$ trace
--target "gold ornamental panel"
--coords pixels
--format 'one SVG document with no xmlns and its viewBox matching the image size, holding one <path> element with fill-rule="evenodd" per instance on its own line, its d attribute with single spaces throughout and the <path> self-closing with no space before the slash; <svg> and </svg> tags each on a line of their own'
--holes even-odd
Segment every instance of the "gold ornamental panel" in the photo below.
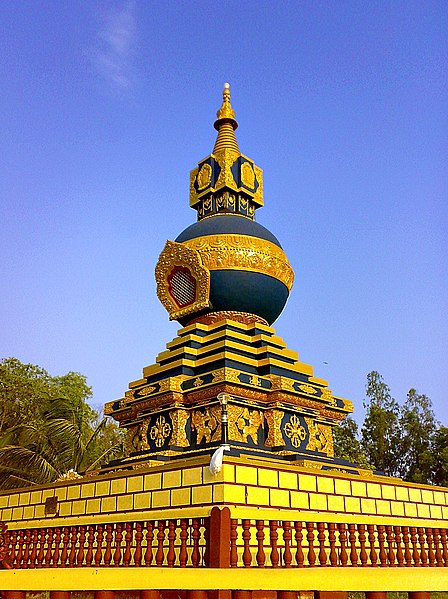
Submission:
<svg viewBox="0 0 448 599">
<path fill-rule="evenodd" d="M 204 267 L 209 270 L 242 270 L 258 272 L 280 280 L 290 291 L 294 280 L 294 272 L 285 254 L 281 248 L 273 243 L 259 238 L 245 235 L 228 234 L 209 235 L 188 240 L 182 243 L 188 248 L 199 253 Z"/>
<path fill-rule="evenodd" d="M 267 410 L 264 415 L 268 425 L 269 429 L 267 438 L 264 444 L 269 447 L 273 447 L 284 446 L 285 444 L 281 427 L 281 423 L 284 415 L 283 411 L 275 409 Z"/>
</svg>

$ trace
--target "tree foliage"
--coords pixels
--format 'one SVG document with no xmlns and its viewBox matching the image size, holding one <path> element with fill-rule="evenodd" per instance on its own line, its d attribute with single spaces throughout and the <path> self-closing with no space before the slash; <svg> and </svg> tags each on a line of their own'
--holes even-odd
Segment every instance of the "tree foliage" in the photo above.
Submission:
<svg viewBox="0 0 448 599">
<path fill-rule="evenodd" d="M 419 393 L 411 387 L 403 404 L 399 404 L 392 396 L 389 388 L 379 373 L 373 370 L 367 375 L 366 396 L 364 406 L 366 411 L 359 438 L 357 425 L 351 418 L 347 418 L 334 430 L 335 456 L 345 458 L 361 467 L 371 467 L 391 476 L 398 476 L 410 482 L 434 484 L 448 486 L 448 428 L 439 424 L 435 417 L 431 401 L 426 395 Z"/>
<path fill-rule="evenodd" d="M 10 488 L 55 481 L 71 470 L 81 473 L 97 468 L 110 457 L 119 455 L 122 449 L 122 434 L 114 423 L 100 416 L 87 402 L 91 395 L 91 388 L 87 385 L 85 376 L 74 372 L 58 377 L 52 377 L 43 368 L 30 364 L 24 364 L 13 357 L 0 361 L 0 488 Z"/>
</svg>

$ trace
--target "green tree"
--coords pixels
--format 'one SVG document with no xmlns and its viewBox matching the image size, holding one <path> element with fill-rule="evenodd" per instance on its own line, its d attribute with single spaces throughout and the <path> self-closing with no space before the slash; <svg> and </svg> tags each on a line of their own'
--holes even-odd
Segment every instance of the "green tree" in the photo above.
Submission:
<svg viewBox="0 0 448 599">
<path fill-rule="evenodd" d="M 444 486 L 448 486 L 448 427 L 441 425 L 433 435 L 431 445 L 431 451 L 433 458 L 431 469 L 431 482 L 434 484 Z"/>
<path fill-rule="evenodd" d="M 367 457 L 368 462 L 376 468 L 388 475 L 397 475 L 400 458 L 400 449 L 401 437 L 399 423 L 399 405 L 392 397 L 389 388 L 384 381 L 382 376 L 377 371 L 372 371 L 367 375 L 366 398 L 364 405 L 366 412 L 365 418 L 361 430 L 361 444 Z"/>
<path fill-rule="evenodd" d="M 14 358 L 9 358 L 0 362 L 0 488 L 11 488 L 55 481 L 71 470 L 82 473 L 96 468 L 109 457 L 121 455 L 123 436 L 116 425 L 98 414 L 87 402 L 91 395 L 91 390 L 82 374 L 71 372 L 61 377 L 52 377 L 43 369 L 35 365 L 25 364 Z"/>
<path fill-rule="evenodd" d="M 420 483 L 427 483 L 431 481 L 435 455 L 432 449 L 434 436 L 437 430 L 438 426 L 432 407 L 432 402 L 426 395 L 417 393 L 416 389 L 410 389 L 405 402 L 400 411 L 399 423 L 401 430 L 400 456 L 399 473 L 405 480 Z"/>
<path fill-rule="evenodd" d="M 367 458 L 358 438 L 358 425 L 352 418 L 348 416 L 341 421 L 333 430 L 335 457 L 345 459 L 357 465 L 358 467 L 370 469 L 371 467 L 368 462 Z"/>
</svg>

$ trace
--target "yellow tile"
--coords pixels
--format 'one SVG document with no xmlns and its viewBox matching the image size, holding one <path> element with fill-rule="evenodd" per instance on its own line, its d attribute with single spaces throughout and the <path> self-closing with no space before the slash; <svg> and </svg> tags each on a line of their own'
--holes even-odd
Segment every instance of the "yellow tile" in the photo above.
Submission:
<svg viewBox="0 0 448 599">
<path fill-rule="evenodd" d="M 442 507 L 439 505 L 434 505 L 430 506 L 430 512 L 431 518 L 440 519 L 444 518 L 443 517 L 442 512 Z"/>
<path fill-rule="evenodd" d="M 352 489 L 351 493 L 352 495 L 365 497 L 367 495 L 366 484 L 365 482 L 361 481 L 352 481 L 351 484 L 351 489 Z"/>
<path fill-rule="evenodd" d="M 29 505 L 30 503 L 30 492 L 26 492 L 24 493 L 20 493 L 19 498 L 19 505 L 23 506 L 24 505 Z"/>
<path fill-rule="evenodd" d="M 111 512 L 115 512 L 116 510 L 116 499 L 118 499 L 114 496 L 110 496 L 102 498 L 101 503 L 101 512 L 104 513 Z"/>
<path fill-rule="evenodd" d="M 8 495 L 1 495 L 0 498 L 0 509 L 6 507 L 8 503 Z"/>
<path fill-rule="evenodd" d="M 448 519 L 448 507 L 443 506 L 442 509 L 443 520 L 444 519 Z"/>
<path fill-rule="evenodd" d="M 205 485 L 192 488 L 192 504 L 196 505 L 201 504 L 208 504 L 212 502 L 212 485 Z"/>
<path fill-rule="evenodd" d="M 375 501 L 376 500 L 372 499 L 361 498 L 361 510 L 363 514 L 376 514 L 376 508 Z"/>
<path fill-rule="evenodd" d="M 246 490 L 245 486 L 235 485 L 226 485 L 224 490 L 224 494 L 225 502 L 239 504 L 244 504 L 246 499 Z"/>
<path fill-rule="evenodd" d="M 235 466 L 232 464 L 224 464 L 222 469 L 221 472 L 223 477 L 223 481 L 226 482 L 234 482 L 235 480 Z"/>
<path fill-rule="evenodd" d="M 260 486 L 264 486 L 273 488 L 277 488 L 279 486 L 278 471 L 262 468 L 258 468 L 258 483 Z"/>
<path fill-rule="evenodd" d="M 160 473 L 152 473 L 144 476 L 144 489 L 147 490 L 157 490 L 161 489 L 162 479 L 162 474 Z"/>
<path fill-rule="evenodd" d="M 294 508 L 309 509 L 309 493 L 301 491 L 291 491 L 290 496 L 291 503 L 291 507 Z"/>
<path fill-rule="evenodd" d="M 143 476 L 135 476 L 127 479 L 127 492 L 141 492 L 143 489 Z"/>
<path fill-rule="evenodd" d="M 290 496 L 289 491 L 285 490 L 277 489 L 270 489 L 270 506 L 275 507 L 290 507 Z"/>
<path fill-rule="evenodd" d="M 410 501 L 419 502 L 421 502 L 421 490 L 416 488 L 409 488 L 409 495 Z"/>
<path fill-rule="evenodd" d="M 444 493 L 440 491 L 434 491 L 434 503 L 439 505 L 443 505 L 445 504 L 445 500 Z"/>
<path fill-rule="evenodd" d="M 249 486 L 247 489 L 247 503 L 250 505 L 261 506 L 265 506 L 269 505 L 269 489 L 265 487 L 253 487 Z"/>
<path fill-rule="evenodd" d="M 329 495 L 327 496 L 328 504 L 328 509 L 335 512 L 343 512 L 344 510 L 344 497 L 337 495 Z"/>
<path fill-rule="evenodd" d="M 154 491 L 152 495 L 152 506 L 153 508 L 162 507 L 168 507 L 170 503 L 170 491 L 168 490 L 161 490 L 157 491 Z"/>
<path fill-rule="evenodd" d="M 319 493 L 329 493 L 333 494 L 335 492 L 334 485 L 334 480 L 332 477 L 328 477 L 318 476 L 317 479 L 317 488 Z"/>
<path fill-rule="evenodd" d="M 163 487 L 164 489 L 176 487 L 181 487 L 181 470 L 176 470 L 174 471 L 163 472 Z"/>
<path fill-rule="evenodd" d="M 297 474 L 292 472 L 287 472 L 279 471 L 279 486 L 280 488 L 296 490 L 298 489 L 298 483 Z"/>
<path fill-rule="evenodd" d="M 45 501 L 47 498 L 56 496 L 55 495 L 55 493 L 54 489 L 47 489 L 43 491 L 42 497 L 42 501 Z"/>
<path fill-rule="evenodd" d="M 90 497 L 94 496 L 95 492 L 95 484 L 96 483 L 93 482 L 89 483 L 84 483 L 81 487 L 81 497 L 83 498 Z"/>
<path fill-rule="evenodd" d="M 345 497 L 345 511 L 349 513 L 358 513 L 361 511 L 360 506 L 360 498 L 354 497 Z"/>
<path fill-rule="evenodd" d="M 59 505 L 59 516 L 66 516 L 71 515 L 71 503 L 69 502 L 64 502 Z M 35 517 L 38 517 L 37 511 L 39 506 L 36 509 L 35 513 Z"/>
<path fill-rule="evenodd" d="M 196 467 L 194 468 L 190 468 L 182 470 L 182 475 L 183 485 L 186 486 L 202 484 L 202 467 Z"/>
<path fill-rule="evenodd" d="M 79 501 L 74 501 L 72 504 L 72 515 L 84 515 L 86 512 L 86 500 L 77 500 Z"/>
<path fill-rule="evenodd" d="M 341 495 L 350 495 L 351 493 L 350 481 L 345 479 L 340 479 L 336 478 L 335 481 L 335 492 Z"/>
<path fill-rule="evenodd" d="M 67 487 L 62 487 L 55 489 L 55 493 L 58 498 L 59 501 L 63 501 L 67 499 Z"/>
<path fill-rule="evenodd" d="M 422 495 L 422 499 L 423 503 L 432 504 L 434 503 L 434 498 L 432 490 L 424 489 L 421 491 Z"/>
<path fill-rule="evenodd" d="M 417 504 L 417 511 L 418 517 L 423 518 L 429 518 L 430 516 L 430 506 L 426 504 Z"/>
<path fill-rule="evenodd" d="M 382 485 L 382 495 L 383 499 L 390 499 L 394 500 L 396 496 L 395 493 L 395 487 L 392 485 Z"/>
<path fill-rule="evenodd" d="M 327 496 L 324 494 L 315 494 L 311 493 L 309 498 L 310 500 L 310 509 L 313 510 L 327 510 Z"/>
<path fill-rule="evenodd" d="M 145 492 L 143 493 L 139 493 L 135 495 L 134 500 L 134 509 L 146 509 L 150 508 L 151 504 L 151 497 L 152 493 L 150 492 Z"/>
<path fill-rule="evenodd" d="M 120 478 L 118 479 L 113 479 L 111 482 L 111 494 L 120 494 L 125 493 L 126 489 L 126 479 L 124 478 Z"/>
<path fill-rule="evenodd" d="M 100 511 L 100 506 L 101 500 L 98 498 L 94 499 L 88 499 L 86 509 L 88 514 L 99 513 Z"/>
<path fill-rule="evenodd" d="M 30 505 L 32 506 L 28 506 L 24 507 L 23 514 L 23 518 L 26 519 L 32 519 L 34 516 L 34 506 Z"/>
<path fill-rule="evenodd" d="M 39 503 L 42 501 L 42 491 L 32 491 L 31 494 L 30 499 L 30 503 L 34 504 Z"/>
<path fill-rule="evenodd" d="M 409 503 L 405 503 L 405 515 L 409 517 L 416 517 L 417 515 L 417 509 L 415 504 Z"/>
<path fill-rule="evenodd" d="M 224 502 L 224 484 L 217 484 L 213 485 L 213 503 L 220 503 Z"/>
<path fill-rule="evenodd" d="M 34 518 L 40 519 L 45 517 L 45 510 L 44 505 L 37 505 L 39 506 L 35 506 Z"/>
<path fill-rule="evenodd" d="M 392 501 L 391 504 L 391 514 L 395 516 L 404 516 L 405 514 L 404 507 L 404 503 L 400 501 Z"/>
<path fill-rule="evenodd" d="M 190 505 L 190 500 L 191 488 L 178 488 L 171 491 L 171 505 L 173 506 L 186 505 Z"/>
<path fill-rule="evenodd" d="M 14 507 L 18 506 L 19 498 L 19 494 L 13 494 L 9 496 L 9 500 L 8 505 L 10 507 Z"/>
<path fill-rule="evenodd" d="M 1 516 L 2 520 L 6 521 L 10 521 L 12 517 L 12 508 L 6 508 L 2 510 L 2 514 Z"/>
<path fill-rule="evenodd" d="M 131 494 L 128 494 L 124 495 L 118 496 L 117 501 L 117 510 L 120 511 L 129 511 L 133 509 L 133 495 Z"/>
<path fill-rule="evenodd" d="M 303 474 L 300 473 L 298 476 L 299 480 L 299 489 L 301 490 L 312 491 L 316 491 L 317 487 L 316 486 L 316 477 L 311 475 Z"/>
<path fill-rule="evenodd" d="M 258 481 L 257 480 L 257 469 L 253 467 L 241 466 L 236 465 L 236 481 L 237 483 L 257 485 Z"/>
<path fill-rule="evenodd" d="M 12 518 L 15 520 L 21 520 L 23 517 L 23 507 L 14 507 L 12 511 Z"/>
<path fill-rule="evenodd" d="M 381 485 L 376 483 L 367 483 L 367 496 L 370 497 L 377 498 L 381 498 Z"/>
<path fill-rule="evenodd" d="M 67 498 L 68 499 L 78 499 L 80 496 L 80 486 L 78 485 L 73 485 L 68 487 Z"/>
<path fill-rule="evenodd" d="M 95 494 L 96 496 L 107 495 L 110 493 L 110 481 L 98 481 L 97 483 L 96 481 Z"/>
<path fill-rule="evenodd" d="M 399 500 L 405 501 L 409 501 L 409 495 L 408 488 L 403 486 L 396 486 L 395 490 L 396 494 L 396 498 Z"/>
<path fill-rule="evenodd" d="M 390 515 L 391 512 L 390 501 L 377 499 L 376 501 L 377 511 L 378 515 Z"/>
</svg>

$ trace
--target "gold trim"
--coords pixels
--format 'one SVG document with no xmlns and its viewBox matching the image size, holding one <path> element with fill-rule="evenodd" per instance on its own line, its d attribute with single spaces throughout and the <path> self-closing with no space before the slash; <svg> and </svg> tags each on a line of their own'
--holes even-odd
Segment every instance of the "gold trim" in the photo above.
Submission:
<svg viewBox="0 0 448 599">
<path fill-rule="evenodd" d="M 210 272 L 202 263 L 201 256 L 198 251 L 183 244 L 168 240 L 163 250 L 160 255 L 155 271 L 155 276 L 157 284 L 157 295 L 162 304 L 168 312 L 170 316 L 170 321 L 209 307 L 210 283 Z M 195 301 L 191 304 L 182 308 L 179 307 L 169 292 L 168 276 L 175 266 L 187 266 L 190 270 L 192 275 L 196 281 L 196 294 Z"/>
<path fill-rule="evenodd" d="M 264 415 L 268 425 L 268 435 L 264 444 L 268 447 L 284 446 L 285 444 L 283 436 L 281 429 L 281 423 L 285 412 L 275 409 L 271 410 L 267 410 Z"/>
<path fill-rule="evenodd" d="M 208 235 L 184 241 L 183 245 L 198 252 L 205 268 L 209 270 L 244 270 L 262 273 L 280 280 L 290 291 L 293 284 L 294 273 L 285 254 L 281 248 L 270 241 L 246 235 L 228 234 Z"/>
<path fill-rule="evenodd" d="M 171 444 L 180 447 L 188 447 L 190 444 L 186 434 L 185 428 L 187 421 L 189 417 L 189 411 L 181 409 L 177 409 L 170 412 L 170 416 L 172 421 L 173 429 L 171 440 Z"/>
</svg>

